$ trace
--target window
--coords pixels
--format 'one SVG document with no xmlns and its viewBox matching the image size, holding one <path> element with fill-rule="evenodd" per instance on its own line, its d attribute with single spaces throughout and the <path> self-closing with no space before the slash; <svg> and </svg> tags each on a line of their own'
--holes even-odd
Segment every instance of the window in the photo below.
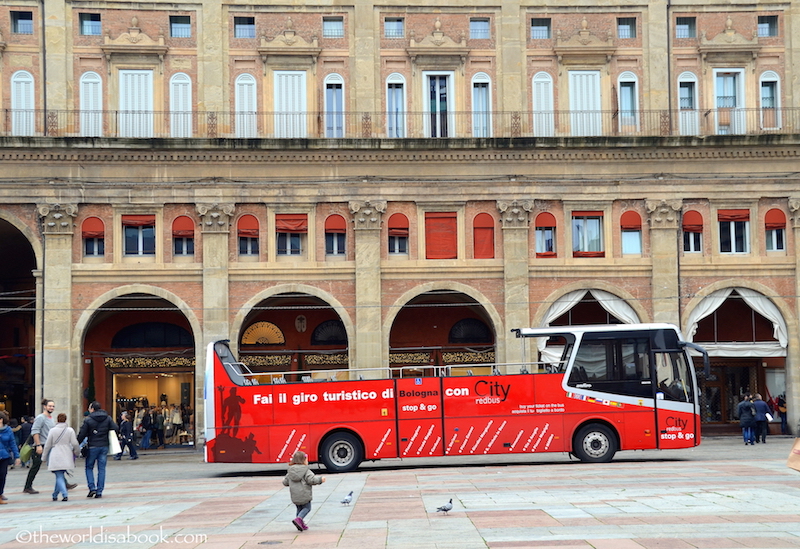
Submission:
<svg viewBox="0 0 800 549">
<path fill-rule="evenodd" d="M 569 88 L 570 132 L 571 136 L 602 136 L 603 129 L 601 92 L 601 78 L 600 71 L 594 70 L 571 70 L 569 74 L 568 84 Z"/>
<path fill-rule="evenodd" d="M 697 78 L 694 73 L 687 71 L 679 74 L 678 90 L 679 88 L 679 130 L 681 135 L 697 135 L 699 132 L 699 114 L 697 108 Z"/>
<path fill-rule="evenodd" d="M 323 38 L 340 38 L 344 37 L 344 23 L 342 17 L 327 17 L 323 19 Z"/>
<path fill-rule="evenodd" d="M 475 259 L 491 259 L 495 257 L 494 242 L 494 234 L 495 220 L 489 213 L 480 213 L 474 218 L 473 225 L 473 244 L 474 248 L 473 253 Z"/>
<path fill-rule="evenodd" d="M 485 137 L 491 137 L 491 110 L 490 87 L 490 79 L 488 75 L 484 73 L 477 73 L 473 78 L 472 110 L 473 136 L 478 138 Z"/>
<path fill-rule="evenodd" d="M 778 74 L 773 71 L 765 71 L 760 78 L 760 105 L 761 109 L 760 114 L 761 129 L 779 129 L 781 125 L 780 97 L 779 90 L 779 79 Z"/>
<path fill-rule="evenodd" d="M 122 222 L 124 233 L 123 253 L 128 256 L 135 255 L 143 256 L 155 254 L 155 215 L 122 215 Z"/>
<path fill-rule="evenodd" d="M 280 138 L 305 138 L 307 134 L 306 76 L 306 71 L 274 71 L 275 82 L 274 107 L 274 115 L 275 137 Z"/>
<path fill-rule="evenodd" d="M 553 83 L 551 75 L 546 72 L 539 72 L 534 75 L 533 82 L 533 118 L 534 136 L 551 137 L 555 135 L 555 121 Z"/>
<path fill-rule="evenodd" d="M 636 38 L 636 18 L 618 18 L 617 20 L 618 34 L 619 39 L 631 39 Z"/>
<path fill-rule="evenodd" d="M 531 39 L 535 40 L 542 39 L 549 39 L 552 37 L 551 28 L 551 18 L 533 18 L 531 21 Z"/>
<path fill-rule="evenodd" d="M 683 238 L 683 249 L 685 253 L 702 253 L 702 247 L 703 217 L 698 211 L 691 210 L 684 213 L 682 222 Z"/>
<path fill-rule="evenodd" d="M 766 245 L 766 251 L 785 251 L 785 237 L 786 217 L 784 212 L 778 209 L 772 209 L 767 212 L 765 219 Z"/>
<path fill-rule="evenodd" d="M 276 235 L 277 255 L 282 256 L 299 256 L 303 254 L 303 246 L 306 235 L 308 231 L 308 218 L 307 214 L 276 214 L 275 220 L 276 228 Z"/>
<path fill-rule="evenodd" d="M 388 251 L 390 255 L 408 254 L 409 223 L 407 217 L 401 213 L 396 213 L 389 217 L 388 226 Z"/>
<path fill-rule="evenodd" d="M 11 125 L 12 135 L 17 136 L 27 136 L 34 135 L 35 131 L 35 92 L 33 75 L 26 71 L 16 71 L 11 78 Z"/>
<path fill-rule="evenodd" d="M 180 138 L 185 138 L 192 137 L 192 84 L 191 79 L 186 73 L 177 73 L 170 78 L 170 133 L 171 137 Z"/>
<path fill-rule="evenodd" d="M 490 23 L 489 19 L 482 18 L 470 19 L 470 39 L 487 39 L 491 38 L 490 33 Z"/>
<path fill-rule="evenodd" d="M 11 11 L 11 19 L 12 33 L 17 34 L 33 34 L 33 13 L 26 11 Z"/>
<path fill-rule="evenodd" d="M 170 24 L 170 36 L 176 38 L 187 38 L 191 37 L 191 20 L 190 16 L 176 16 L 169 16 Z"/>
<path fill-rule="evenodd" d="M 636 130 L 638 127 L 638 105 L 637 78 L 634 73 L 627 71 L 620 75 L 619 80 L 619 95 L 618 99 L 619 103 L 619 122 L 621 129 Z"/>
<path fill-rule="evenodd" d="M 174 255 L 194 255 L 194 237 L 195 223 L 189 216 L 179 216 L 173 222 L 172 228 L 173 244 L 173 251 Z"/>
<path fill-rule="evenodd" d="M 236 78 L 235 85 L 235 127 L 236 137 L 241 138 L 253 138 L 257 136 L 256 89 L 256 80 L 251 74 L 241 74 Z"/>
<path fill-rule="evenodd" d="M 142 138 L 153 138 L 154 128 L 153 95 L 153 70 L 119 70 L 119 87 L 121 91 L 119 99 L 119 133 L 121 137 Z"/>
<path fill-rule="evenodd" d="M 573 257 L 604 257 L 603 226 L 603 212 L 599 211 L 576 211 L 572 213 L 572 223 Z"/>
<path fill-rule="evenodd" d="M 104 223 L 100 218 L 94 217 L 90 217 L 85 219 L 82 225 L 82 236 L 84 244 L 84 256 L 104 256 Z"/>
<path fill-rule="evenodd" d="M 425 221 L 426 259 L 457 259 L 457 216 L 456 212 L 425 212 Z"/>
<path fill-rule="evenodd" d="M 255 17 L 234 17 L 234 38 L 255 38 Z"/>
<path fill-rule="evenodd" d="M 535 223 L 536 258 L 556 257 L 556 220 L 554 214 L 547 212 L 542 212 L 536 216 Z"/>
<path fill-rule="evenodd" d="M 426 119 L 427 129 L 427 136 L 433 138 L 450 136 L 450 126 L 452 125 L 450 119 L 452 108 L 453 99 L 451 96 L 451 74 L 426 74 L 425 77 L 428 98 L 427 105 L 428 109 Z"/>
<path fill-rule="evenodd" d="M 240 217 L 237 224 L 237 228 L 239 248 L 239 255 L 244 256 L 259 256 L 259 222 L 255 216 L 247 214 Z"/>
<path fill-rule="evenodd" d="M 389 39 L 404 38 L 404 18 L 396 17 L 386 17 L 384 20 L 384 37 Z"/>
<path fill-rule="evenodd" d="M 738 254 L 749 253 L 749 210 L 744 209 L 742 210 L 719 210 L 718 215 L 720 246 L 720 253 L 727 254 Z"/>
<path fill-rule="evenodd" d="M 401 74 L 393 73 L 387 79 L 387 137 L 392 138 L 401 138 L 405 137 L 405 79 Z"/>
<path fill-rule="evenodd" d="M 651 383 L 650 352 L 650 342 L 649 338 L 633 337 L 623 337 L 612 339 L 603 339 L 601 334 L 586 334 L 577 351 L 567 384 L 571 386 L 588 387 L 595 391 L 607 392 L 640 397 L 653 398 L 653 391 Z"/>
<path fill-rule="evenodd" d="M 344 80 L 342 76 L 336 73 L 328 75 L 325 79 L 325 136 L 329 138 L 340 138 L 344 137 L 344 109 L 343 86 Z"/>
<path fill-rule="evenodd" d="M 718 134 L 743 134 L 746 128 L 744 87 L 744 70 L 718 70 L 714 69 L 715 83 L 716 130 Z"/>
<path fill-rule="evenodd" d="M 331 215 L 325 221 L 325 233 L 326 255 L 345 255 L 346 251 L 346 221 L 344 217 L 340 215 Z"/>
<path fill-rule="evenodd" d="M 622 214 L 620 221 L 621 233 L 622 254 L 627 254 L 634 255 L 642 253 L 642 234 L 641 230 L 642 224 L 641 217 L 637 212 L 631 211 L 627 211 Z"/>
<path fill-rule="evenodd" d="M 101 18 L 100 14 L 94 14 L 82 13 L 79 14 L 80 30 L 80 35 L 102 35 Z"/>
<path fill-rule="evenodd" d="M 677 17 L 676 22 L 676 38 L 696 38 L 696 17 Z"/>
<path fill-rule="evenodd" d="M 98 137 L 102 135 L 103 115 L 102 78 L 95 72 L 90 71 L 83 74 L 80 79 L 80 128 L 81 136 L 92 137 Z"/>
<path fill-rule="evenodd" d="M 758 37 L 773 37 L 778 36 L 778 17 L 773 15 L 774 16 L 758 16 Z"/>
</svg>

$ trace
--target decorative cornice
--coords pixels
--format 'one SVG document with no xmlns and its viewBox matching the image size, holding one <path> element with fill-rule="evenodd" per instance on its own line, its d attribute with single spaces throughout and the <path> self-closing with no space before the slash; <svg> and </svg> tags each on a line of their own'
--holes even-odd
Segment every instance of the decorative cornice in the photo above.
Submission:
<svg viewBox="0 0 800 549">
<path fill-rule="evenodd" d="M 229 233 L 231 219 L 235 212 L 235 204 L 222 204 L 214 203 L 212 204 L 196 204 L 196 209 L 201 218 L 201 225 L 203 233 Z"/>
<path fill-rule="evenodd" d="M 289 18 L 286 25 L 286 29 L 271 40 L 267 40 L 266 36 L 261 37 L 260 45 L 257 50 L 262 59 L 265 76 L 267 69 L 267 62 L 270 56 L 290 56 L 292 59 L 292 63 L 297 64 L 298 58 L 308 58 L 309 64 L 315 65 L 322 48 L 319 46 L 317 37 L 313 35 L 310 43 L 301 36 L 298 36 L 293 27 L 293 20 Z"/>
<path fill-rule="evenodd" d="M 534 205 L 534 200 L 522 200 L 506 201 L 498 200 L 497 207 L 501 214 L 502 229 L 522 228 L 527 229 L 530 222 L 530 214 Z"/>
<path fill-rule="evenodd" d="M 42 217 L 44 232 L 46 234 L 72 235 L 74 227 L 73 220 L 76 216 L 78 212 L 78 206 L 75 204 L 41 204 L 36 207 L 41 218 Z"/>
<path fill-rule="evenodd" d="M 560 29 L 557 34 L 554 50 L 558 58 L 559 65 L 583 64 L 598 65 L 607 65 L 617 49 L 611 37 L 604 41 L 588 30 L 588 23 L 585 16 L 581 24 L 581 29 L 575 34 L 566 39 L 562 38 Z"/>
<path fill-rule="evenodd" d="M 354 216 L 354 228 L 357 230 L 373 230 L 381 228 L 382 216 L 386 209 L 387 205 L 387 201 L 351 201 L 349 204 L 350 211 Z"/>
<path fill-rule="evenodd" d="M 752 38 L 748 39 L 733 28 L 732 19 L 728 16 L 725 29 L 710 40 L 706 38 L 706 31 L 702 33 L 698 48 L 703 62 L 703 72 L 706 73 L 708 68 L 707 61 L 738 61 L 745 62 L 756 59 L 762 47 L 758 42 L 758 36 L 754 33 Z M 752 70 L 755 71 L 755 65 Z"/>
<path fill-rule="evenodd" d="M 434 24 L 434 32 L 417 41 L 414 31 L 411 31 L 410 44 L 405 50 L 412 62 L 412 66 L 416 68 L 417 65 L 437 64 L 441 66 L 443 60 L 450 59 L 458 62 L 462 69 L 462 75 L 465 63 L 470 51 L 467 45 L 465 32 L 461 31 L 458 43 L 441 30 L 442 22 L 437 18 Z"/>
<path fill-rule="evenodd" d="M 156 41 L 146 34 L 142 32 L 138 25 L 138 17 L 134 16 L 127 33 L 123 33 L 113 40 L 108 33 L 104 39 L 104 44 L 100 46 L 106 57 L 108 74 L 111 74 L 111 60 L 112 54 L 123 54 L 154 55 L 158 56 L 162 74 L 164 57 L 169 49 L 165 44 L 165 39 L 162 33 Z"/>
<path fill-rule="evenodd" d="M 652 229 L 677 229 L 682 207 L 682 201 L 678 199 L 674 200 L 646 200 L 645 203 L 649 219 L 649 224 Z"/>
</svg>

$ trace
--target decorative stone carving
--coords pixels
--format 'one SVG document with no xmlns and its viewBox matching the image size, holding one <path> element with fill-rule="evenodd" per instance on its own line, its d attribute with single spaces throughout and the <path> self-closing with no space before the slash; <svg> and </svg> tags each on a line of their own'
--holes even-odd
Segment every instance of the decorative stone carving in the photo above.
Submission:
<svg viewBox="0 0 800 549">
<path fill-rule="evenodd" d="M 700 44 L 698 48 L 703 62 L 703 73 L 707 73 L 708 67 L 707 62 L 746 63 L 757 58 L 761 48 L 758 42 L 758 35 L 754 32 L 752 38 L 748 39 L 733 28 L 732 19 L 727 17 L 725 30 L 708 41 L 705 30 L 701 35 Z M 755 63 L 751 69 L 755 72 Z"/>
<path fill-rule="evenodd" d="M 566 39 L 562 38 L 560 29 L 557 34 L 554 50 L 558 58 L 559 65 L 606 65 L 606 72 L 608 72 L 608 64 L 616 50 L 613 40 L 610 36 L 604 41 L 588 30 L 588 23 L 585 16 L 581 24 L 581 29 L 575 34 Z"/>
<path fill-rule="evenodd" d="M 321 51 L 317 36 L 312 36 L 311 43 L 297 34 L 293 27 L 293 21 L 289 18 L 283 33 L 279 34 L 273 39 L 268 41 L 266 37 L 262 35 L 260 45 L 257 49 L 263 63 L 264 76 L 267 74 L 267 62 L 270 56 L 284 59 L 293 66 L 297 66 L 299 61 L 305 60 L 309 66 L 314 66 Z"/>
<path fill-rule="evenodd" d="M 516 200 L 512 201 L 497 201 L 497 207 L 501 214 L 502 229 L 517 228 L 522 228 L 527 229 L 530 222 L 530 214 L 534 205 L 534 200 L 523 200 L 519 201 Z"/>
<path fill-rule="evenodd" d="M 382 216 L 386 209 L 387 201 L 351 201 L 349 204 L 350 210 L 354 217 L 354 227 L 356 230 L 381 229 Z"/>
<path fill-rule="evenodd" d="M 75 204 L 42 204 L 37 207 L 39 215 L 43 218 L 43 228 L 45 234 L 56 234 L 69 235 L 73 234 L 74 225 L 73 221 L 78 212 L 78 206 Z"/>
<path fill-rule="evenodd" d="M 796 229 L 800 229 L 800 198 L 789 198 L 788 204 L 790 213 L 790 218 L 792 222 L 792 228 Z"/>
<path fill-rule="evenodd" d="M 235 204 L 222 204 L 214 203 L 212 204 L 197 204 L 196 209 L 201 218 L 201 224 L 203 232 L 208 233 L 228 233 L 231 220 L 235 212 Z"/>
<path fill-rule="evenodd" d="M 111 39 L 110 34 L 106 34 L 104 40 L 104 44 L 100 47 L 106 56 L 108 73 L 111 74 L 111 59 L 113 54 L 158 55 L 160 68 L 163 75 L 163 61 L 169 47 L 165 45 L 165 38 L 163 34 L 159 35 L 157 41 L 146 34 L 142 32 L 138 25 L 138 18 L 134 15 L 127 33 L 123 33 L 115 39 Z"/>
<path fill-rule="evenodd" d="M 646 200 L 645 203 L 651 228 L 672 229 L 677 229 L 682 207 L 682 200 L 662 200 Z"/>
<path fill-rule="evenodd" d="M 467 47 L 466 34 L 462 31 L 457 42 L 445 34 L 441 29 L 442 22 L 437 17 L 433 32 L 418 41 L 413 31 L 411 32 L 410 43 L 406 50 L 412 62 L 412 66 L 415 71 L 417 66 L 436 66 L 443 67 L 457 65 L 461 67 L 462 73 L 470 51 Z"/>
</svg>

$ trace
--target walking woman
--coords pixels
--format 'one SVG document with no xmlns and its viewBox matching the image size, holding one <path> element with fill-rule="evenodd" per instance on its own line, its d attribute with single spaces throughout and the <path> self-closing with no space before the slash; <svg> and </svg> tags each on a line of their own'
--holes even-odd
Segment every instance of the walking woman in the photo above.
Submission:
<svg viewBox="0 0 800 549">
<path fill-rule="evenodd" d="M 17 447 L 14 434 L 9 426 L 9 415 L 4 411 L 0 411 L 0 504 L 8 504 L 7 499 L 4 495 L 4 491 L 7 473 L 9 465 L 13 464 L 19 467 L 20 463 L 19 451 Z"/>
<path fill-rule="evenodd" d="M 42 460 L 47 462 L 49 470 L 55 474 L 56 480 L 52 500 L 57 501 L 58 494 L 62 494 L 62 501 L 68 501 L 68 492 L 65 477 L 66 471 L 74 468 L 75 460 L 80 454 L 80 448 L 75 431 L 66 424 L 67 416 L 64 412 L 57 415 L 57 425 L 51 429 L 45 444 Z"/>
</svg>

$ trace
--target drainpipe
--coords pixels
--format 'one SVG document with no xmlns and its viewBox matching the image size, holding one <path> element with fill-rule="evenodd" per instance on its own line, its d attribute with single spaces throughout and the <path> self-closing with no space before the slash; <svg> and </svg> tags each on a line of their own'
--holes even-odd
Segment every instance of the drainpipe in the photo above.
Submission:
<svg viewBox="0 0 800 549">
<path fill-rule="evenodd" d="M 666 39 L 667 49 L 667 76 L 668 80 L 667 84 L 668 100 L 668 117 L 670 125 L 670 133 L 674 132 L 672 103 L 673 97 L 672 75 L 671 38 L 671 0 L 667 0 L 666 7 L 666 29 L 667 35 Z"/>
<path fill-rule="evenodd" d="M 41 51 L 42 88 L 43 112 L 43 132 L 46 137 L 48 134 L 48 112 L 47 89 L 47 60 L 46 49 L 45 8 L 45 0 L 40 0 L 40 19 Z"/>
</svg>

